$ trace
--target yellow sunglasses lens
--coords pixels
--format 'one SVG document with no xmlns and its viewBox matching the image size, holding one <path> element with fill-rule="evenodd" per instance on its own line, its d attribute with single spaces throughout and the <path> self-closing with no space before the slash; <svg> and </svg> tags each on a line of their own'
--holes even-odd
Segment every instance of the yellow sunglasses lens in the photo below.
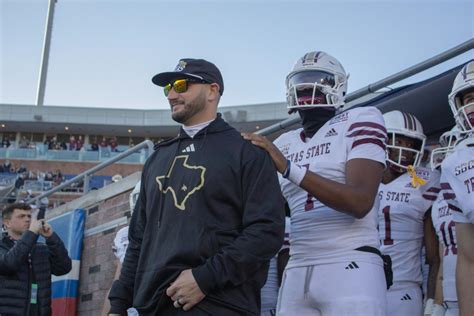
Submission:
<svg viewBox="0 0 474 316">
<path fill-rule="evenodd" d="M 187 80 L 185 79 L 179 79 L 181 80 L 176 80 L 173 84 L 173 86 L 174 90 L 178 93 L 183 93 L 187 91 Z"/>
<path fill-rule="evenodd" d="M 167 84 L 164 88 L 164 93 L 167 97 L 172 87 L 174 89 L 176 93 L 183 93 L 187 91 L 188 86 L 187 79 L 180 79 L 175 81 L 171 84 Z"/>
</svg>

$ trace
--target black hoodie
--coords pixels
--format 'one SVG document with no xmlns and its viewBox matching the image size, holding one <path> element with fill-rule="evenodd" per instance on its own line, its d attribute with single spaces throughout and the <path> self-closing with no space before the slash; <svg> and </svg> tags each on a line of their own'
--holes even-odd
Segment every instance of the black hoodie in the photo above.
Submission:
<svg viewBox="0 0 474 316">
<path fill-rule="evenodd" d="M 269 261 L 279 250 L 283 242 L 285 213 L 276 170 L 268 154 L 242 138 L 238 132 L 219 117 L 191 139 L 181 128 L 179 136 L 172 140 L 159 144 L 143 168 L 140 196 L 133 214 L 129 231 L 129 244 L 119 280 L 114 283 L 109 297 L 111 301 L 111 312 L 122 313 L 132 305 L 143 315 L 165 315 L 164 311 L 172 303 L 164 292 L 183 270 L 191 268 L 197 283 L 206 296 L 196 307 L 213 315 L 256 315 L 260 313 L 260 289 L 265 283 Z"/>
</svg>

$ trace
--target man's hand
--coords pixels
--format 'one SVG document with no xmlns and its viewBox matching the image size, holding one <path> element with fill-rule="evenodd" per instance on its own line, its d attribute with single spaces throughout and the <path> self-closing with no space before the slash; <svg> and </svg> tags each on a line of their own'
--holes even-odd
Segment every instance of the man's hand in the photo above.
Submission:
<svg viewBox="0 0 474 316">
<path fill-rule="evenodd" d="M 42 229 L 42 224 L 41 220 L 38 220 L 37 218 L 39 211 L 40 210 L 36 209 L 32 211 L 30 224 L 29 229 L 31 231 L 36 234 L 40 234 L 40 230 Z"/>
<path fill-rule="evenodd" d="M 205 296 L 200 289 L 192 273 L 192 269 L 188 269 L 181 272 L 177 279 L 176 279 L 166 291 L 166 293 L 171 299 L 173 301 L 176 308 L 180 308 L 182 307 L 184 311 L 188 311 L 195 305 L 199 303 Z"/>
<path fill-rule="evenodd" d="M 287 166 L 287 160 L 277 147 L 265 137 L 263 136 L 251 133 L 241 133 L 243 138 L 250 141 L 255 145 L 262 148 L 267 151 L 270 155 L 278 171 L 283 174 L 286 170 Z"/>
<path fill-rule="evenodd" d="M 40 230 L 39 229 L 39 234 L 46 238 L 48 238 L 52 236 L 53 230 L 49 223 L 48 224 L 45 220 L 41 220 L 42 226 Z"/>
</svg>

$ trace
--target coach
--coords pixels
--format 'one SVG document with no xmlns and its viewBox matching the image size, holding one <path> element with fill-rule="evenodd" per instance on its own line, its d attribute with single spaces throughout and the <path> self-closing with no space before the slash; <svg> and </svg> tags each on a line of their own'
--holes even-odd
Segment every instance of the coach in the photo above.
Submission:
<svg viewBox="0 0 474 316">
<path fill-rule="evenodd" d="M 282 245 L 284 232 L 284 209 L 275 168 L 268 154 L 244 140 L 237 131 L 226 123 L 217 112 L 217 106 L 224 89 L 221 73 L 215 65 L 202 59 L 181 59 L 175 71 L 157 74 L 152 81 L 162 87 L 170 105 L 173 119 L 182 125 L 178 138 L 159 144 L 144 166 L 141 191 L 129 229 L 129 243 L 120 278 L 114 284 L 109 296 L 111 303 L 111 314 L 121 314 L 132 305 L 143 315 L 256 315 L 260 313 L 260 290 L 265 282 L 269 261 L 278 251 Z"/>
</svg>

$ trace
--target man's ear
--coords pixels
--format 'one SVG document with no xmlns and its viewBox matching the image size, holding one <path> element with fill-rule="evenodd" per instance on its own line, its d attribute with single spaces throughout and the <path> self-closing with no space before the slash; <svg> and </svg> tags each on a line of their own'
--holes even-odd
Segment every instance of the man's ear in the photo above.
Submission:
<svg viewBox="0 0 474 316">
<path fill-rule="evenodd" d="M 210 83 L 209 96 L 208 101 L 213 101 L 219 98 L 220 95 L 219 90 L 220 88 L 218 84 L 216 83 L 212 83 L 211 85 Z"/>
<path fill-rule="evenodd" d="M 6 229 L 9 227 L 10 223 L 10 219 L 4 219 L 2 220 L 2 224 L 5 230 Z"/>
</svg>

